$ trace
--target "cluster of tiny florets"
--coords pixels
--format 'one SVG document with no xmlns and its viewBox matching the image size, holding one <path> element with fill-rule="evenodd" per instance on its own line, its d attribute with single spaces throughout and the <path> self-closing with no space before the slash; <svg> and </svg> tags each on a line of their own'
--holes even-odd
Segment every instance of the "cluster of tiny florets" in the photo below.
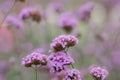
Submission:
<svg viewBox="0 0 120 80">
<path fill-rule="evenodd" d="M 51 6 L 54 11 L 58 13 L 62 12 L 63 10 L 63 5 L 60 3 L 52 3 Z"/>
<path fill-rule="evenodd" d="M 31 67 L 33 65 L 46 65 L 47 63 L 47 56 L 43 54 L 36 52 L 35 52 L 31 53 L 31 54 L 27 56 L 22 59 L 22 65 L 24 65 L 26 67 Z"/>
<path fill-rule="evenodd" d="M 19 17 L 23 20 L 29 19 L 30 17 L 33 21 L 40 22 L 41 20 L 41 15 L 39 11 L 33 8 L 24 8 L 19 15 Z"/>
<path fill-rule="evenodd" d="M 74 69 L 70 70 L 67 70 L 65 74 L 65 78 L 64 76 L 63 80 L 82 80 L 81 76 L 79 75 L 81 75 L 79 71 L 80 70 Z"/>
<path fill-rule="evenodd" d="M 98 67 L 94 66 L 96 67 L 91 67 L 90 70 L 90 74 L 97 80 L 103 80 L 107 77 L 108 73 L 108 71 L 107 70 L 100 67 Z"/>
<path fill-rule="evenodd" d="M 67 32 L 71 32 L 77 25 L 77 21 L 73 15 L 71 14 L 73 13 L 64 13 L 60 15 L 60 18 L 58 22 L 58 26 L 62 28 Z"/>
<path fill-rule="evenodd" d="M 51 72 L 59 72 L 63 71 L 66 67 L 66 65 L 70 65 L 74 63 L 74 60 L 69 56 L 65 53 L 63 52 L 58 52 L 51 54 L 48 58 L 49 63 L 50 62 L 49 66 L 51 70 Z"/>
<path fill-rule="evenodd" d="M 78 18 L 83 21 L 85 21 L 89 19 L 91 14 L 91 10 L 92 11 L 94 7 L 94 3 L 90 2 L 87 3 L 79 8 L 78 13 Z"/>
<path fill-rule="evenodd" d="M 5 26 L 8 28 L 12 27 L 16 28 L 20 28 L 24 26 L 23 22 L 17 18 L 13 16 L 8 16 L 6 20 L 5 21 L 7 25 Z"/>
<path fill-rule="evenodd" d="M 65 49 L 73 46 L 77 44 L 78 43 L 78 39 L 74 36 L 70 35 L 62 35 L 60 36 L 59 36 L 53 40 L 53 41 L 50 46 L 51 48 L 51 50 L 56 51 L 54 52 L 65 50 Z"/>
</svg>

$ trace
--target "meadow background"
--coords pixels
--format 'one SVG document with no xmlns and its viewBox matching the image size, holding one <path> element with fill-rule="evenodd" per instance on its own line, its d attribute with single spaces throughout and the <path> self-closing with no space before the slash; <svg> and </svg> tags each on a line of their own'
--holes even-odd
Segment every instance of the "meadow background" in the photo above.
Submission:
<svg viewBox="0 0 120 80">
<path fill-rule="evenodd" d="M 43 16 L 42 20 L 38 23 L 31 20 L 25 21 L 23 22 L 24 26 L 20 28 L 4 28 L 5 23 L 1 24 L 0 27 L 0 80 L 34 80 L 35 76 L 34 72 L 35 71 L 30 68 L 26 68 L 21 65 L 21 61 L 23 57 L 29 54 L 34 50 L 39 48 L 43 50 L 43 51 L 46 55 L 50 55 L 49 51 L 50 47 L 50 44 L 54 38 L 60 35 L 67 34 L 56 24 L 59 19 L 60 14 L 66 12 L 73 12 L 78 22 L 77 26 L 71 34 L 75 35 L 79 33 L 80 35 L 78 38 L 80 43 L 71 49 L 68 50 L 75 61 L 75 62 L 74 66 L 81 71 L 81 73 L 85 74 L 88 70 L 89 66 L 94 65 L 92 64 L 103 66 L 109 71 L 109 76 L 105 79 L 108 80 L 119 80 L 120 78 L 120 7 L 119 0 L 26 0 L 26 2 L 17 2 L 14 6 L 10 12 L 9 11 L 11 7 L 13 4 L 14 0 L 0 0 L 0 23 L 5 19 L 3 18 L 7 18 L 6 15 L 11 15 L 18 16 L 18 15 L 23 8 L 30 7 L 37 8 Z M 81 6 L 90 1 L 94 2 L 95 6 L 91 13 L 89 20 L 85 21 L 80 21 L 76 15 L 76 12 Z M 50 80 L 50 76 L 47 70 L 40 70 L 39 73 L 39 80 Z M 51 5 L 54 3 L 61 3 L 64 10 L 60 13 L 56 12 Z M 91 76 L 88 73 L 85 77 L 85 80 L 92 80 Z"/>
</svg>

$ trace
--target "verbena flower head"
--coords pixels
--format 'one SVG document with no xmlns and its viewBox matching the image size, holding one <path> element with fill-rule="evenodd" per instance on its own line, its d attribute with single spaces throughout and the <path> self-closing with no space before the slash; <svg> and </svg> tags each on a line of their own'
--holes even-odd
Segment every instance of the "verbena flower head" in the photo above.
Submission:
<svg viewBox="0 0 120 80">
<path fill-rule="evenodd" d="M 39 11 L 33 8 L 24 8 L 19 15 L 19 17 L 23 20 L 29 19 L 30 17 L 33 21 L 40 22 L 41 21 L 41 17 L 42 17 Z"/>
<path fill-rule="evenodd" d="M 50 68 L 50 72 L 54 72 L 52 73 L 56 72 L 60 72 L 64 70 L 65 70 L 67 64 L 68 65 L 75 63 L 74 62 L 74 60 L 69 56 L 65 53 L 63 52 L 55 52 L 57 53 L 52 53 L 48 58 L 49 63 L 50 62 L 49 66 Z"/>
<path fill-rule="evenodd" d="M 63 11 L 63 5 L 60 3 L 55 3 L 51 4 L 52 9 L 56 12 L 59 13 Z"/>
<path fill-rule="evenodd" d="M 62 13 L 58 22 L 58 26 L 62 28 L 67 32 L 71 32 L 77 25 L 77 21 L 73 15 L 72 13 L 63 13 L 63 15 Z"/>
<path fill-rule="evenodd" d="M 91 14 L 92 9 L 93 11 L 94 5 L 92 2 L 89 2 L 85 4 L 79 8 L 78 13 L 78 18 L 83 21 L 85 21 L 89 19 Z"/>
<path fill-rule="evenodd" d="M 94 78 L 96 79 L 94 80 L 104 80 L 108 75 L 109 74 L 107 70 L 100 67 L 94 66 L 90 68 L 90 73 L 93 77 Z"/>
<path fill-rule="evenodd" d="M 5 26 L 9 28 L 12 27 L 14 27 L 18 29 L 18 28 L 22 28 L 24 25 L 22 21 L 17 18 L 13 16 L 8 16 L 6 20 L 5 21 L 7 25 Z"/>
<path fill-rule="evenodd" d="M 59 36 L 53 40 L 53 41 L 50 46 L 52 48 L 50 49 L 56 52 L 64 50 L 67 48 L 71 47 L 77 44 L 78 43 L 78 39 L 74 36 L 70 35 L 63 35 Z"/>
<path fill-rule="evenodd" d="M 70 70 L 67 70 L 64 78 L 62 79 L 65 80 L 82 80 L 81 77 L 81 75 L 79 71 L 80 70 L 74 69 Z"/>
<path fill-rule="evenodd" d="M 33 65 L 46 65 L 47 63 L 47 56 L 38 52 L 35 52 L 31 53 L 31 54 L 27 56 L 22 59 L 22 65 L 24 65 L 26 67 L 31 67 Z"/>
</svg>

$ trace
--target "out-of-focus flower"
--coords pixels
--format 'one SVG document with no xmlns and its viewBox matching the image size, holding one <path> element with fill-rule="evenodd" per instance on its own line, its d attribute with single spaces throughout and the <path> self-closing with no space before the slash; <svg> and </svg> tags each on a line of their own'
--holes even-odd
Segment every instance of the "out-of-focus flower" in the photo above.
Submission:
<svg viewBox="0 0 120 80">
<path fill-rule="evenodd" d="M 47 56 L 41 53 L 37 52 L 35 52 L 31 53 L 31 54 L 27 56 L 22 59 L 22 65 L 24 65 L 26 67 L 31 67 L 33 65 L 47 65 Z"/>
<path fill-rule="evenodd" d="M 78 39 L 74 36 L 70 35 L 62 35 L 60 36 L 59 36 L 53 40 L 53 41 L 50 46 L 51 48 L 51 50 L 56 51 L 54 52 L 65 50 L 65 49 L 73 46 L 77 44 L 78 43 Z"/>
<path fill-rule="evenodd" d="M 82 80 L 81 75 L 79 71 L 80 70 L 74 69 L 70 70 L 67 70 L 64 78 L 62 79 L 65 80 Z"/>
<path fill-rule="evenodd" d="M 6 80 L 6 77 L 2 74 L 0 72 L 0 80 Z"/>
<path fill-rule="evenodd" d="M 60 13 L 63 11 L 63 5 L 60 3 L 54 3 L 52 4 L 51 5 L 52 8 L 55 12 Z"/>
<path fill-rule="evenodd" d="M 42 17 L 39 11 L 33 8 L 24 8 L 19 15 L 19 17 L 23 20 L 25 20 L 31 18 L 33 21 L 40 22 Z"/>
<path fill-rule="evenodd" d="M 51 54 L 48 58 L 48 60 L 50 63 L 49 62 L 50 72 L 56 73 L 54 72 L 60 72 L 64 70 L 65 70 L 67 64 L 68 65 L 75 63 L 74 62 L 74 60 L 69 56 L 63 52 L 58 52 Z"/>
<path fill-rule="evenodd" d="M 5 19 L 6 27 L 9 28 L 13 27 L 18 29 L 23 27 L 24 25 L 22 21 L 17 18 L 13 16 L 8 16 L 6 20 Z"/>
<path fill-rule="evenodd" d="M 67 32 L 70 33 L 77 25 L 77 21 L 73 15 L 72 13 L 63 13 L 63 15 L 62 13 L 58 22 L 58 26 L 62 28 Z"/>
<path fill-rule="evenodd" d="M 100 67 L 95 66 L 91 66 L 93 67 L 90 67 L 90 73 L 93 77 L 95 80 L 104 80 L 108 75 L 109 74 L 107 70 Z"/>
<path fill-rule="evenodd" d="M 89 2 L 80 7 L 77 13 L 79 19 L 83 21 L 85 21 L 89 19 L 91 14 L 91 10 L 92 11 L 94 7 L 94 3 L 93 2 Z"/>
</svg>

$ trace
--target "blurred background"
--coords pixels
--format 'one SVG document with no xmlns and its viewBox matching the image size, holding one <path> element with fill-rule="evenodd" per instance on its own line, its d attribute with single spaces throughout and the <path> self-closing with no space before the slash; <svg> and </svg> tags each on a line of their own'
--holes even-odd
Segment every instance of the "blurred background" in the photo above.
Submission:
<svg viewBox="0 0 120 80">
<path fill-rule="evenodd" d="M 89 66 L 93 65 L 93 64 L 105 67 L 109 72 L 109 76 L 105 79 L 108 80 L 119 80 L 120 78 L 120 41 L 120 3 L 119 5 L 120 0 L 27 0 L 24 2 L 17 1 L 13 0 L 0 0 L 0 80 L 33 80 L 35 77 L 34 70 L 21 66 L 21 61 L 23 57 L 31 53 L 33 50 L 38 49 L 42 49 L 42 50 L 46 55 L 50 55 L 49 51 L 50 49 L 50 44 L 54 38 L 60 35 L 67 34 L 64 30 L 57 25 L 59 18 L 62 13 L 68 12 L 72 12 L 77 20 L 78 23 L 76 28 L 69 34 L 76 35 L 77 35 L 79 40 L 79 44 L 74 47 L 69 49 L 69 52 L 75 61 L 75 62 L 74 66 L 82 72 L 80 73 L 86 74 L 85 79 L 86 80 L 92 80 L 90 76 L 90 75 L 87 74 Z M 14 16 L 18 18 L 21 11 L 25 8 L 29 8 L 30 7 L 37 9 L 41 14 L 41 20 L 40 22 L 36 22 L 32 20 L 28 20 L 22 21 L 22 26 L 18 27 L 10 26 L 6 22 L 7 18 L 10 16 Z M 89 2 L 90 2 L 94 3 L 94 7 L 90 13 L 89 17 L 85 20 L 80 20 L 78 16 L 77 17 L 77 13 L 82 6 Z M 49 74 L 47 70 L 40 70 L 39 73 L 39 80 L 51 80 Z M 59 5 L 56 10 L 55 4 Z"/>
</svg>

